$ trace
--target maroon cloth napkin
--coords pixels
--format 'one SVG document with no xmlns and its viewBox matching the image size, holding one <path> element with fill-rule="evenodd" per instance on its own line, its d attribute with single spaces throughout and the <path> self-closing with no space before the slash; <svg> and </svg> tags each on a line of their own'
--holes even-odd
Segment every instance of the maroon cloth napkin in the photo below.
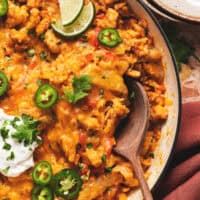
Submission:
<svg viewBox="0 0 200 200">
<path fill-rule="evenodd" d="M 154 199 L 157 200 L 200 200 L 200 101 L 196 102 L 192 102 L 183 104 L 182 109 L 182 115 L 181 126 L 180 131 L 175 149 L 175 153 L 170 168 L 167 173 L 160 185 L 156 190 L 154 195 Z"/>
</svg>

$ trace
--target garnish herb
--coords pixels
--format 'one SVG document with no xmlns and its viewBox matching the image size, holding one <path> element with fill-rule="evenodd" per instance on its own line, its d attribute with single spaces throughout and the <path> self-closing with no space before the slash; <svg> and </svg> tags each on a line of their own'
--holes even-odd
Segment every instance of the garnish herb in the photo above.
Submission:
<svg viewBox="0 0 200 200">
<path fill-rule="evenodd" d="M 39 37 L 40 40 L 44 40 L 45 38 L 45 34 L 41 34 Z"/>
<path fill-rule="evenodd" d="M 93 144 L 91 143 L 87 143 L 86 145 L 88 149 L 91 149 L 93 146 Z"/>
<path fill-rule="evenodd" d="M 151 158 L 154 158 L 155 156 L 153 152 L 150 152 L 149 155 Z"/>
<path fill-rule="evenodd" d="M 19 121 L 19 118 L 15 118 L 12 122 L 13 127 L 17 130 L 13 133 L 12 137 L 16 139 L 17 141 L 21 143 L 22 141 L 24 144 L 24 146 L 27 146 L 33 143 L 33 142 L 37 142 L 39 144 L 41 140 L 40 140 L 39 136 L 40 132 L 37 129 L 40 123 L 39 121 L 36 121 L 31 117 L 29 115 L 23 114 L 22 117 L 22 121 L 23 123 L 19 125 L 16 124 L 17 121 Z"/>
<path fill-rule="evenodd" d="M 11 152 L 9 157 L 7 157 L 7 161 L 12 160 L 15 158 L 15 155 L 13 151 Z"/>
<path fill-rule="evenodd" d="M 10 168 L 9 166 L 4 169 L 1 171 L 5 174 L 7 174 Z"/>
<path fill-rule="evenodd" d="M 63 91 L 65 92 L 67 101 L 72 104 L 75 104 L 80 100 L 88 96 L 88 91 L 91 90 L 92 87 L 91 78 L 89 75 L 82 75 L 79 77 L 74 76 L 72 81 L 73 91 L 67 90 Z"/>
<path fill-rule="evenodd" d="M 3 139 L 4 140 L 8 138 L 8 134 L 9 130 L 4 127 L 3 126 L 0 130 L 0 134 Z"/>
<path fill-rule="evenodd" d="M 8 150 L 8 152 L 11 148 L 11 145 L 7 143 L 5 143 L 3 147 L 4 150 Z"/>
<path fill-rule="evenodd" d="M 37 85 L 40 86 L 42 85 L 42 80 L 40 79 L 39 78 L 36 82 Z"/>
<path fill-rule="evenodd" d="M 105 154 L 103 154 L 101 158 L 102 162 L 105 163 L 107 159 Z"/>
<path fill-rule="evenodd" d="M 47 59 L 47 55 L 43 50 L 40 54 L 40 58 L 43 60 L 46 60 Z"/>
<path fill-rule="evenodd" d="M 105 170 L 106 173 L 111 173 L 112 171 L 112 167 L 106 167 Z"/>
<path fill-rule="evenodd" d="M 104 89 L 100 89 L 99 92 L 100 95 L 104 95 Z"/>
<path fill-rule="evenodd" d="M 105 189 L 105 192 L 108 192 L 111 188 L 111 186 L 107 186 Z"/>
</svg>

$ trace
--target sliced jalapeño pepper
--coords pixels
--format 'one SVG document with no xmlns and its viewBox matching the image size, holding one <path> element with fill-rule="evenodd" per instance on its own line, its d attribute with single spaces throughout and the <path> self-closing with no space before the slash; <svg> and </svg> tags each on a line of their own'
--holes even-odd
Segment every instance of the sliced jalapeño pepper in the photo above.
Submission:
<svg viewBox="0 0 200 200">
<path fill-rule="evenodd" d="M 32 200 L 53 200 L 53 193 L 50 188 L 46 187 L 42 187 L 42 186 L 37 185 L 33 188 L 32 193 Z"/>
<path fill-rule="evenodd" d="M 0 0 L 0 17 L 5 16 L 7 14 L 8 8 L 8 1 L 6 0 Z"/>
<path fill-rule="evenodd" d="M 77 171 L 76 171 L 72 169 L 63 169 L 63 170 L 59 172 L 54 176 L 53 181 L 54 186 L 55 190 L 55 194 L 59 197 L 61 197 L 68 200 L 69 199 L 73 199 L 77 197 L 81 189 L 82 183 L 81 179 Z"/>
<path fill-rule="evenodd" d="M 8 88 L 8 80 L 5 74 L 1 71 L 0 72 L 0 96 L 3 96 L 7 90 Z"/>
<path fill-rule="evenodd" d="M 112 48 L 117 46 L 118 45 L 122 42 L 122 40 L 117 30 L 113 28 L 106 28 L 104 29 L 99 32 L 98 39 L 101 44 L 107 47 Z"/>
<path fill-rule="evenodd" d="M 34 98 L 34 103 L 35 101 L 36 106 L 42 109 L 47 109 L 53 106 L 56 102 L 58 98 L 58 93 L 56 89 L 52 86 L 49 84 L 44 84 L 40 86 L 37 91 Z"/>
<path fill-rule="evenodd" d="M 52 176 L 52 169 L 50 163 L 46 161 L 40 161 L 35 167 L 33 170 L 32 175 L 33 180 L 34 182 L 35 183 L 39 185 L 44 186 L 48 184 L 49 183 L 50 183 Z"/>
</svg>

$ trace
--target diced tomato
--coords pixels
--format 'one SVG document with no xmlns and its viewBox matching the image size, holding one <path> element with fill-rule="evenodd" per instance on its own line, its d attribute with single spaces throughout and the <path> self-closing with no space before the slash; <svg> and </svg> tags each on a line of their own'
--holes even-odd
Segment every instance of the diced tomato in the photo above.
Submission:
<svg viewBox="0 0 200 200">
<path fill-rule="evenodd" d="M 34 68 L 35 68 L 37 60 L 37 56 L 34 56 L 30 61 L 29 66 L 28 64 L 28 69 L 31 70 Z"/>
<path fill-rule="evenodd" d="M 105 138 L 103 142 L 104 151 L 108 154 L 110 154 L 114 145 L 115 145 L 115 140 L 112 138 Z"/>
<path fill-rule="evenodd" d="M 80 144 L 84 146 L 85 144 L 86 146 L 87 141 L 87 137 L 86 133 L 81 132 L 79 135 L 79 140 Z"/>
<path fill-rule="evenodd" d="M 89 61 L 89 62 L 93 60 L 93 54 L 91 53 L 89 54 L 87 54 L 86 57 L 87 61 Z"/>
<path fill-rule="evenodd" d="M 106 52 L 104 57 L 106 61 L 110 61 L 113 62 L 114 61 L 116 57 L 115 54 L 109 51 Z"/>
<path fill-rule="evenodd" d="M 98 105 L 97 104 L 98 100 L 94 98 L 88 98 L 88 99 L 87 103 L 89 107 L 94 108 Z"/>
<path fill-rule="evenodd" d="M 89 169 L 87 164 L 82 164 L 83 166 L 81 170 L 80 171 L 81 175 L 86 175 L 88 173 Z"/>
<path fill-rule="evenodd" d="M 98 35 L 101 30 L 101 28 L 97 27 L 93 32 L 90 37 L 89 40 L 89 44 L 94 45 L 92 46 L 98 47 L 99 46 Z"/>
<path fill-rule="evenodd" d="M 99 14 L 95 17 L 98 19 L 103 19 L 105 16 L 105 14 L 103 13 Z"/>
<path fill-rule="evenodd" d="M 166 90 L 165 86 L 162 84 L 163 85 L 159 85 L 159 89 L 161 92 L 165 92 Z"/>
</svg>

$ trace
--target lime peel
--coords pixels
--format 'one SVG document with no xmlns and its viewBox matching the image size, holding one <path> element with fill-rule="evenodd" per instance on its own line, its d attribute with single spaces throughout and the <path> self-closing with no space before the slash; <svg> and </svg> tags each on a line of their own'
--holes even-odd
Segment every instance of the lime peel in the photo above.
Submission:
<svg viewBox="0 0 200 200">
<path fill-rule="evenodd" d="M 63 26 L 61 20 L 59 20 L 55 22 L 52 23 L 52 26 L 53 30 L 62 36 L 68 38 L 74 37 L 79 35 L 86 31 L 89 27 L 93 21 L 95 14 L 95 7 L 93 3 L 91 2 L 84 6 L 79 16 L 72 24 L 65 26 Z"/>
</svg>

